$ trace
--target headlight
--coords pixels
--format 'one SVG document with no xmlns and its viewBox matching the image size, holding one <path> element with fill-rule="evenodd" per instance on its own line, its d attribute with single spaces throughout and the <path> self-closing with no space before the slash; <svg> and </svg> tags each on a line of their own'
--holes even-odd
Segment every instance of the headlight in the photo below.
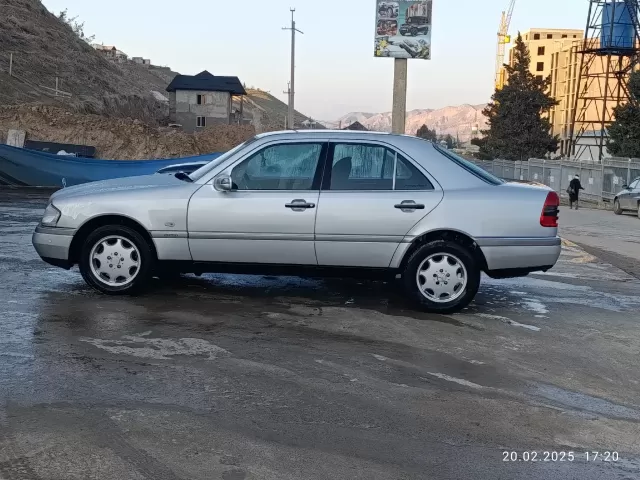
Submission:
<svg viewBox="0 0 640 480">
<path fill-rule="evenodd" d="M 50 203 L 45 210 L 41 223 L 44 226 L 56 226 L 57 223 L 62 213 L 55 207 Z"/>
</svg>

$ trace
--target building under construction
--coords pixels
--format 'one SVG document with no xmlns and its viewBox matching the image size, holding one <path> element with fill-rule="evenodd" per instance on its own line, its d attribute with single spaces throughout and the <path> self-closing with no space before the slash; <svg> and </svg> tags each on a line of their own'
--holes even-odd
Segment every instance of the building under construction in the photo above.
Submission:
<svg viewBox="0 0 640 480">
<path fill-rule="evenodd" d="M 575 159 L 600 161 L 603 157 L 608 156 L 606 147 L 609 140 L 608 127 L 614 120 L 614 111 L 615 107 L 630 100 L 628 85 L 629 74 L 639 66 L 640 41 L 639 0 L 614 1 L 590 0 L 587 23 L 583 42 L 575 50 L 574 58 L 579 59 L 579 67 L 577 74 L 576 90 L 572 100 L 574 104 L 570 124 L 570 142 L 565 147 L 565 154 Z"/>
<path fill-rule="evenodd" d="M 630 100 L 627 85 L 630 72 L 638 67 L 640 55 L 639 0 L 610 1 L 600 0 L 585 0 L 585 7 L 589 8 L 586 30 L 560 29 L 532 29 L 522 33 L 522 37 L 529 50 L 531 57 L 530 72 L 537 76 L 551 78 L 550 93 L 559 102 L 549 113 L 553 134 L 558 136 L 560 140 L 558 155 L 568 158 L 597 161 L 607 156 L 608 127 L 614 119 L 613 108 Z M 504 66 L 497 74 L 497 79 L 505 77 Z M 510 51 L 508 63 L 513 65 L 513 52 Z"/>
</svg>

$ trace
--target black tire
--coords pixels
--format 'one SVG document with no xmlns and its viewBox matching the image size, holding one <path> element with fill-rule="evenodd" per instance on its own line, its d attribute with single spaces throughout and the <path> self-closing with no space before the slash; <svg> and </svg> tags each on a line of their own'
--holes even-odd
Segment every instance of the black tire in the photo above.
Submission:
<svg viewBox="0 0 640 480">
<path fill-rule="evenodd" d="M 410 30 L 410 34 L 413 36 L 417 36 L 418 34 L 418 29 L 414 27 Z"/>
<path fill-rule="evenodd" d="M 92 232 L 83 242 L 79 266 L 80 271 L 86 283 L 99 292 L 110 295 L 127 295 L 139 293 L 147 286 L 151 277 L 156 261 L 155 255 L 148 243 L 138 232 L 128 227 L 120 225 L 111 225 L 101 227 Z M 109 285 L 96 277 L 91 267 L 91 252 L 95 245 L 110 236 L 118 236 L 125 239 L 138 250 L 140 266 L 132 281 L 124 286 Z"/>
<path fill-rule="evenodd" d="M 411 256 L 407 262 L 402 275 L 405 291 L 413 302 L 417 303 L 421 310 L 432 313 L 448 314 L 458 312 L 467 307 L 477 294 L 480 285 L 481 271 L 477 261 L 468 249 L 454 242 L 442 240 L 434 240 L 419 247 Z M 418 268 L 429 256 L 440 253 L 454 255 L 464 266 L 467 272 L 467 283 L 462 294 L 450 302 L 439 303 L 431 300 L 422 294 L 417 282 Z"/>
<path fill-rule="evenodd" d="M 640 201 L 638 204 L 637 212 L 637 216 L 640 220 Z"/>
<path fill-rule="evenodd" d="M 619 215 L 621 215 L 623 212 L 622 207 L 621 209 L 619 201 L 620 200 L 616 199 L 614 201 L 614 206 L 613 208 L 614 214 Z"/>
</svg>

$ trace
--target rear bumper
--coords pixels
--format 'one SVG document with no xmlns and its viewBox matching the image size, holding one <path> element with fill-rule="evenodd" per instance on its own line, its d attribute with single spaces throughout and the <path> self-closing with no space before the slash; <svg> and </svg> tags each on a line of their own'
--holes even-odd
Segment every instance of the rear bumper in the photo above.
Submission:
<svg viewBox="0 0 640 480">
<path fill-rule="evenodd" d="M 51 228 L 38 226 L 35 231 L 32 237 L 32 242 L 36 251 L 41 258 L 48 263 L 63 268 L 70 268 L 72 264 L 69 257 L 71 243 L 75 232 L 73 229 L 57 228 Z"/>
<path fill-rule="evenodd" d="M 487 263 L 487 271 L 519 270 L 531 272 L 539 270 L 547 270 L 556 264 L 561 252 L 561 239 L 557 237 L 546 237 L 542 238 L 481 238 L 476 240 L 483 253 Z"/>
</svg>

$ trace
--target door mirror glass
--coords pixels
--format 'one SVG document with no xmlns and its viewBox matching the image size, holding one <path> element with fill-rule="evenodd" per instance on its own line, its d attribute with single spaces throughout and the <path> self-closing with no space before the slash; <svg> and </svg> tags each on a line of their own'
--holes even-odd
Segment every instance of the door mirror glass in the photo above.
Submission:
<svg viewBox="0 0 640 480">
<path fill-rule="evenodd" d="M 622 190 L 626 190 L 629 189 L 628 185 L 624 184 L 626 185 L 622 185 Z"/>
<path fill-rule="evenodd" d="M 233 184 L 232 180 L 230 176 L 225 174 L 217 176 L 214 180 L 213 186 L 216 190 L 224 192 L 228 192 L 233 190 Z"/>
</svg>

